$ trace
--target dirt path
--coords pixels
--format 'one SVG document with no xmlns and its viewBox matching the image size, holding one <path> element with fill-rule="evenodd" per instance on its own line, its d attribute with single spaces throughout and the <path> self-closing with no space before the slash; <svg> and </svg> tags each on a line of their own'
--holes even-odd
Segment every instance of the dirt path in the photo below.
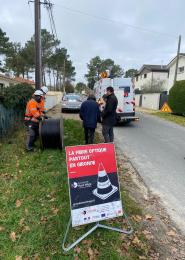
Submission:
<svg viewBox="0 0 185 260">
<path fill-rule="evenodd" d="M 146 238 L 151 246 L 152 249 L 148 258 L 138 258 L 138 259 L 161 260 L 185 260 L 185 238 L 177 228 L 170 218 L 165 209 L 161 206 L 160 199 L 152 194 L 148 189 L 136 169 L 132 165 L 132 164 L 122 152 L 117 148 L 117 159 L 119 167 L 120 183 L 131 197 L 136 201 L 143 211 L 143 216 L 133 215 L 132 218 L 133 223 L 139 224 L 142 233 Z M 55 118 L 61 116 L 61 109 L 60 105 L 55 107 L 55 108 L 48 112 L 48 115 Z M 79 115 L 70 113 L 63 113 L 62 115 L 64 119 L 65 118 L 79 120 Z M 101 126 L 100 125 L 97 130 L 101 135 Z M 135 230 L 135 234 L 137 235 L 138 230 Z"/>
</svg>

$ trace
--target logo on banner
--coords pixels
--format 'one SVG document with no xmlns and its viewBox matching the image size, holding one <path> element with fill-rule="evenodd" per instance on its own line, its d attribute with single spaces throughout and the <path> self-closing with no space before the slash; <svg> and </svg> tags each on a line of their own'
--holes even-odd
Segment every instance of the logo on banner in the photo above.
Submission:
<svg viewBox="0 0 185 260">
<path fill-rule="evenodd" d="M 116 186 L 112 185 L 106 172 L 102 163 L 99 164 L 98 175 L 97 188 L 93 190 L 93 194 L 99 198 L 103 200 L 107 199 L 109 197 L 115 193 L 118 189 Z"/>
<path fill-rule="evenodd" d="M 76 182 L 75 182 L 71 185 L 73 189 L 74 188 L 77 188 L 78 187 L 78 183 Z"/>
</svg>

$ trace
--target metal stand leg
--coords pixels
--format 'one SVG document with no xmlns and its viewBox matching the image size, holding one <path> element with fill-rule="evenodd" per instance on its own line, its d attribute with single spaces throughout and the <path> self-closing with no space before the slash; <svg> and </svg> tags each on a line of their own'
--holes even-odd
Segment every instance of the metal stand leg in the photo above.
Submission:
<svg viewBox="0 0 185 260">
<path fill-rule="evenodd" d="M 124 216 L 130 229 L 128 230 L 121 229 L 112 227 L 105 225 L 99 224 L 99 222 L 98 222 L 87 232 L 78 239 L 73 243 L 70 246 L 66 247 L 65 246 L 66 241 L 70 226 L 72 222 L 71 217 L 70 217 L 66 230 L 62 244 L 62 247 L 65 252 L 66 252 L 73 248 L 74 247 L 79 243 L 86 237 L 99 227 L 101 228 L 105 228 L 106 229 L 115 231 L 129 235 L 133 232 L 133 228 L 129 220 L 127 215 L 123 211 L 123 216 Z"/>
</svg>

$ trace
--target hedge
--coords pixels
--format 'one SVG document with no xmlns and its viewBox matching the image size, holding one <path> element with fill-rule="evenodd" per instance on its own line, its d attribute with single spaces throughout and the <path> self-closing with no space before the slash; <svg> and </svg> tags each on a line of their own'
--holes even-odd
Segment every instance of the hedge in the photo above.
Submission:
<svg viewBox="0 0 185 260">
<path fill-rule="evenodd" d="M 1 101 L 4 106 L 4 107 L 14 109 L 21 111 L 24 111 L 26 106 L 26 104 L 32 95 L 34 91 L 33 87 L 31 85 L 27 84 L 18 84 L 6 88 L 1 96 Z"/>
<path fill-rule="evenodd" d="M 185 117 L 185 80 L 181 80 L 183 81 L 177 81 L 174 85 L 170 90 L 169 93 L 169 97 L 168 101 L 169 105 L 171 108 L 174 114 L 180 115 L 184 115 Z"/>
</svg>

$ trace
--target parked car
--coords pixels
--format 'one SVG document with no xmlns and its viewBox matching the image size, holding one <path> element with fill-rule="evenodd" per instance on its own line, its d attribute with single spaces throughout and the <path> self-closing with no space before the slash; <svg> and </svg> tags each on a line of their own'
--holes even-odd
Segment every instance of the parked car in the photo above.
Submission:
<svg viewBox="0 0 185 260">
<path fill-rule="evenodd" d="M 67 94 L 63 96 L 62 101 L 62 107 L 61 112 L 66 111 L 79 111 L 82 103 L 83 101 L 81 96 L 77 94 L 73 94 L 73 93 L 71 94 Z"/>
</svg>

